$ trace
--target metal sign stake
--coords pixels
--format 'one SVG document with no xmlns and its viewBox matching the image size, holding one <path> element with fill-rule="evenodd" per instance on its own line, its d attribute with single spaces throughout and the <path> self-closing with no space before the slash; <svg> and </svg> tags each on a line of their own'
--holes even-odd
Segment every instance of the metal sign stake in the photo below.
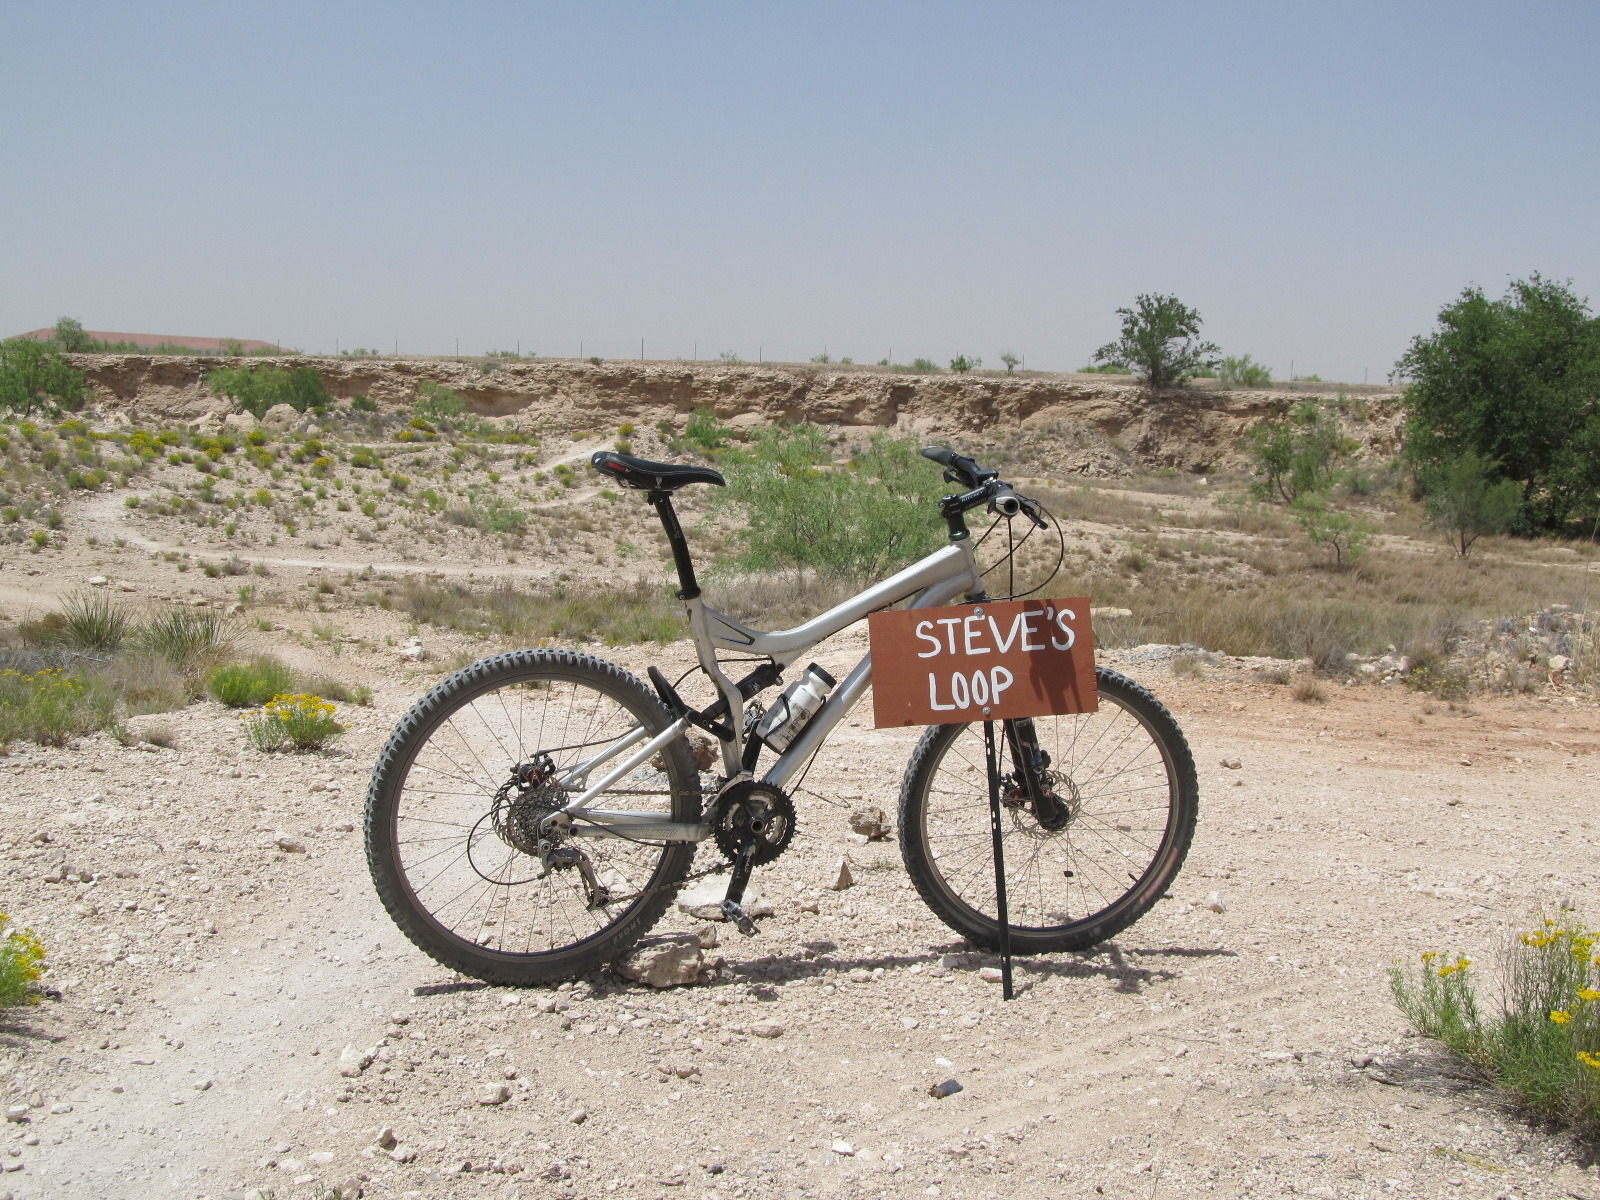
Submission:
<svg viewBox="0 0 1600 1200">
<path fill-rule="evenodd" d="M 1014 995 L 1013 988 L 1009 922 L 1002 839 L 1002 822 L 1000 804 L 1000 773 L 993 721 L 984 721 L 984 729 L 990 808 L 992 843 L 1000 934 L 1003 999 L 1010 1002 Z"/>
</svg>

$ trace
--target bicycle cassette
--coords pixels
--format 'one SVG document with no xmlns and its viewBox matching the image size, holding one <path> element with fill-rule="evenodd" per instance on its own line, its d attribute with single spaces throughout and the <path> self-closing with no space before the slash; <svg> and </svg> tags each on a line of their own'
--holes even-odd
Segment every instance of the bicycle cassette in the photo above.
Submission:
<svg viewBox="0 0 1600 1200">
<path fill-rule="evenodd" d="M 795 828 L 795 810 L 791 799 L 782 789 L 761 782 L 746 780 L 732 785 L 718 798 L 713 834 L 718 849 L 731 862 L 736 860 L 747 838 L 754 837 L 754 848 L 751 858 L 751 866 L 765 865 L 777 859 L 789 845 Z"/>
</svg>

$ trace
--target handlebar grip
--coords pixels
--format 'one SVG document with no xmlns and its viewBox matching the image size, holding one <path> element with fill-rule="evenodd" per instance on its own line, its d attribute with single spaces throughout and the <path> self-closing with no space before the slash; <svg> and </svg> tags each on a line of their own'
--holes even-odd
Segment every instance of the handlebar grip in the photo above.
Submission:
<svg viewBox="0 0 1600 1200">
<path fill-rule="evenodd" d="M 921 452 L 923 456 L 943 466 L 968 488 L 975 488 L 988 481 L 998 477 L 998 472 L 982 468 L 972 459 L 957 454 L 952 450 L 942 447 L 931 446 L 924 448 Z"/>
</svg>

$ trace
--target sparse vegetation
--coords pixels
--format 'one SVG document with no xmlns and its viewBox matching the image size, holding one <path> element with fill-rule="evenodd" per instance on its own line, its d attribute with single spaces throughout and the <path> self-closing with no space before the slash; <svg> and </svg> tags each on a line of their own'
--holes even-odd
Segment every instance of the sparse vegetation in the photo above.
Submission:
<svg viewBox="0 0 1600 1200">
<path fill-rule="evenodd" d="M 271 366 L 218 368 L 206 376 L 206 385 L 214 394 L 232 399 L 241 410 L 260 418 L 271 408 L 283 403 L 298 412 L 324 408 L 333 402 L 319 372 L 310 366 L 291 368 Z"/>
<path fill-rule="evenodd" d="M 1217 377 L 1224 386 L 1235 387 L 1258 388 L 1270 386 L 1272 379 L 1271 369 L 1264 364 L 1255 362 L 1249 354 L 1240 356 L 1229 356 L 1222 358 L 1217 367 Z"/>
</svg>

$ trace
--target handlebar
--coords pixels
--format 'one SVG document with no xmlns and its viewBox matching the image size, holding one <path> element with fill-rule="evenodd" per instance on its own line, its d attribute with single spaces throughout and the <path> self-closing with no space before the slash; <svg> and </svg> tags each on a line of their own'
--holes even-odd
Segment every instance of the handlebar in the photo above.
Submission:
<svg viewBox="0 0 1600 1200">
<path fill-rule="evenodd" d="M 1047 527 L 1034 502 L 1016 493 L 1010 484 L 1000 479 L 997 471 L 980 467 L 974 460 L 942 447 L 927 447 L 921 451 L 923 456 L 945 467 L 945 481 L 962 484 L 970 490 L 961 495 L 946 497 L 940 508 L 948 520 L 985 504 L 996 514 L 1009 518 L 1025 514 L 1035 526 L 1042 529 Z"/>
</svg>

